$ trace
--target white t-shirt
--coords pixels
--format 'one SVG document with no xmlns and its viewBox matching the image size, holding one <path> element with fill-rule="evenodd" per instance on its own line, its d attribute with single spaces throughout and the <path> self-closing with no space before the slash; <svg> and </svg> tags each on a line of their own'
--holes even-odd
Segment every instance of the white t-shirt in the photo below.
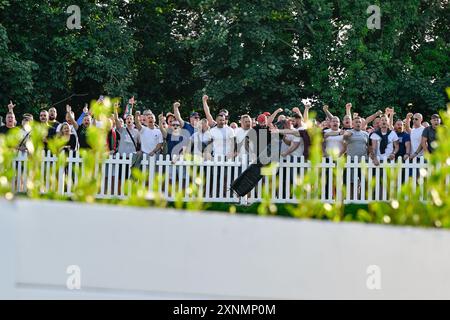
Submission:
<svg viewBox="0 0 450 320">
<path fill-rule="evenodd" d="M 251 151 L 254 150 L 254 145 L 253 141 L 249 140 L 249 151 L 246 150 L 244 141 L 248 134 L 250 130 L 251 129 L 245 130 L 242 128 L 237 128 L 235 131 L 236 138 L 236 142 L 238 146 L 241 144 L 242 144 L 239 150 L 238 151 L 238 155 L 248 154 L 250 150 Z"/>
<path fill-rule="evenodd" d="M 330 156 L 334 153 L 331 151 L 335 149 L 339 151 L 339 155 L 343 153 L 345 149 L 344 143 L 344 139 L 343 135 L 338 135 L 336 136 L 330 136 L 326 138 L 325 139 L 325 151 L 326 155 Z M 324 131 L 324 133 L 335 132 L 340 132 L 340 130 L 336 131 L 331 129 L 328 129 Z"/>
<path fill-rule="evenodd" d="M 221 155 L 226 156 L 234 151 L 234 141 L 235 133 L 230 127 L 226 126 L 222 128 L 218 128 L 217 126 L 209 130 L 211 131 L 211 135 L 213 142 L 213 151 L 214 155 Z"/>
<path fill-rule="evenodd" d="M 286 134 L 285 139 L 289 141 L 291 141 L 291 145 L 287 145 L 283 140 L 281 147 L 281 153 L 285 152 L 291 147 L 293 143 L 297 144 L 298 143 L 299 144 L 297 148 L 287 156 L 290 157 L 302 157 L 304 154 L 304 142 L 302 137 L 300 137 L 290 134 Z M 286 158 L 288 158 L 287 157 L 283 157 Z"/>
<path fill-rule="evenodd" d="M 382 137 L 381 137 L 376 133 L 372 134 L 371 139 L 371 140 L 376 141 L 378 142 L 377 151 L 376 155 L 378 159 L 386 159 L 393 153 L 394 149 L 394 142 L 399 140 L 399 139 L 395 131 L 391 131 L 391 132 L 388 137 L 388 143 L 385 151 L 382 155 L 380 149 Z"/>
<path fill-rule="evenodd" d="M 412 128 L 411 131 L 410 135 L 411 141 L 411 154 L 414 154 L 418 149 L 421 144 L 422 138 L 422 134 L 425 128 L 425 127 L 422 126 L 418 128 Z M 423 156 L 423 149 L 419 154 L 418 156 Z"/>
<path fill-rule="evenodd" d="M 141 127 L 140 133 L 141 149 L 143 153 L 149 154 L 155 149 L 158 144 L 162 144 L 163 142 L 163 137 L 161 132 L 159 129 L 155 128 L 152 129 L 144 126 Z"/>
</svg>

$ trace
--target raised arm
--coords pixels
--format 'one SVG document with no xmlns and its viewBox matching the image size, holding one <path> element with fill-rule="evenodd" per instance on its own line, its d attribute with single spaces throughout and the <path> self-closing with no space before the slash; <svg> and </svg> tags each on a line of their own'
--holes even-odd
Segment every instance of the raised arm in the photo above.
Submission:
<svg viewBox="0 0 450 320">
<path fill-rule="evenodd" d="M 329 106 L 328 105 L 324 105 L 323 107 L 323 111 L 324 111 L 327 117 L 327 119 L 331 120 L 334 116 L 333 115 L 329 110 Z"/>
<path fill-rule="evenodd" d="M 415 116 L 411 113 L 408 113 L 405 120 L 405 130 L 409 135 L 411 132 L 411 119 Z"/>
<path fill-rule="evenodd" d="M 174 115 L 177 121 L 180 123 L 180 127 L 183 128 L 184 128 L 185 123 L 181 116 L 179 109 L 181 105 L 180 104 L 179 102 L 175 102 L 173 105 Z"/>
<path fill-rule="evenodd" d="M 142 125 L 140 119 L 141 114 L 140 111 L 136 111 L 134 119 L 135 119 L 135 126 L 138 131 L 141 131 L 142 129 Z"/>
<path fill-rule="evenodd" d="M 84 117 L 89 114 L 89 109 L 87 104 L 85 104 L 85 108 L 84 106 L 83 111 L 79 118 L 78 117 L 77 124 L 80 126 L 83 122 Z"/>
<path fill-rule="evenodd" d="M 384 113 L 380 110 L 378 110 L 378 111 L 365 119 L 367 125 L 372 122 L 377 118 L 383 114 Z"/>
<path fill-rule="evenodd" d="M 203 103 L 203 106 L 206 118 L 208 121 L 208 123 L 211 127 L 216 125 L 216 121 L 213 118 L 210 112 L 210 107 L 209 109 L 208 100 L 210 98 L 206 95 L 204 95 L 202 99 Z"/>
<path fill-rule="evenodd" d="M 352 105 L 351 103 L 347 103 L 345 107 L 346 109 L 346 116 L 350 117 L 350 120 L 354 119 L 352 117 L 351 108 L 352 110 Z"/>
<path fill-rule="evenodd" d="M 305 105 L 305 108 L 303 116 L 304 121 L 307 122 L 309 121 L 309 110 L 310 110 L 312 106 L 311 107 L 311 103 L 307 102 Z"/>
<path fill-rule="evenodd" d="M 268 119 L 268 124 L 272 124 L 274 121 L 276 117 L 279 113 L 283 112 L 283 109 L 281 108 L 277 109 Z"/>
<path fill-rule="evenodd" d="M 120 130 L 122 127 L 122 125 L 119 119 L 118 112 L 119 104 L 116 102 L 114 105 L 114 119 L 115 125 L 117 130 Z"/>
<path fill-rule="evenodd" d="M 8 104 L 8 109 L 9 113 L 15 114 L 14 113 L 14 109 L 16 105 L 12 103 L 14 102 L 13 101 L 9 101 L 11 102 Z"/>
<path fill-rule="evenodd" d="M 394 129 L 393 126 L 394 109 L 389 107 L 388 106 L 385 110 L 385 115 L 387 116 L 389 124 L 389 129 L 392 130 Z"/>
<path fill-rule="evenodd" d="M 165 127 L 164 126 L 165 122 L 165 118 L 163 114 L 160 114 L 158 118 L 159 120 L 159 128 L 162 134 L 165 139 L 167 138 L 167 135 L 168 133 Z"/>
<path fill-rule="evenodd" d="M 66 105 L 66 112 L 75 130 L 78 130 L 79 126 L 78 123 L 77 123 L 72 115 L 71 105 L 70 107 L 70 105 Z"/>
</svg>

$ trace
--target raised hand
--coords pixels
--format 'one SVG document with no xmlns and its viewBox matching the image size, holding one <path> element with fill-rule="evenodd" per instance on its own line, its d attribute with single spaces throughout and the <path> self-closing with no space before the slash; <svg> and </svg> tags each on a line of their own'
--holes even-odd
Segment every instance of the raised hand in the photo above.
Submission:
<svg viewBox="0 0 450 320">
<path fill-rule="evenodd" d="M 203 102 L 207 102 L 209 99 L 210 98 L 206 95 L 205 94 L 202 98 Z"/>
<path fill-rule="evenodd" d="M 180 108 L 181 104 L 179 102 L 175 102 L 173 105 L 174 108 Z"/>
<path fill-rule="evenodd" d="M 136 117 L 140 117 L 141 116 L 141 112 L 140 111 L 136 111 L 135 114 Z"/>
<path fill-rule="evenodd" d="M 301 113 L 299 108 L 297 107 L 296 107 L 292 109 L 292 113 L 293 112 L 297 114 L 300 114 Z"/>
<path fill-rule="evenodd" d="M 85 104 L 85 107 L 83 109 L 83 113 L 88 114 L 89 112 L 88 104 Z"/>
<path fill-rule="evenodd" d="M 406 117 L 406 119 L 412 119 L 414 117 L 413 113 L 408 113 Z"/>
<path fill-rule="evenodd" d="M 305 108 L 307 109 L 311 109 L 312 107 L 311 103 L 309 102 L 305 102 L 307 103 L 304 103 Z"/>
<path fill-rule="evenodd" d="M 347 110 L 350 110 L 352 107 L 352 103 L 347 103 L 345 107 L 346 107 Z"/>
<path fill-rule="evenodd" d="M 12 112 L 16 105 L 10 100 L 10 103 L 8 104 L 8 108 L 10 112 Z"/>
<path fill-rule="evenodd" d="M 328 111 L 329 107 L 328 105 L 324 105 L 323 107 L 323 111 Z"/>
<path fill-rule="evenodd" d="M 71 106 L 70 105 L 66 105 L 66 112 L 69 113 L 72 111 L 71 108 Z"/>
</svg>

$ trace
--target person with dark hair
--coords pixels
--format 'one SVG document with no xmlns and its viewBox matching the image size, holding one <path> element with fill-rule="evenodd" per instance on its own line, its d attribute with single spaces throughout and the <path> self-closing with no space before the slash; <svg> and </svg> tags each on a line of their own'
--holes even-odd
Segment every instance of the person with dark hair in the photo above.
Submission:
<svg viewBox="0 0 450 320">
<path fill-rule="evenodd" d="M 416 157 L 418 153 L 419 152 L 424 151 L 424 153 L 433 153 L 435 149 L 435 147 L 434 143 L 436 142 L 437 138 L 437 129 L 441 124 L 441 119 L 439 115 L 434 113 L 431 117 L 431 126 L 427 127 L 423 130 L 422 136 L 422 140 L 421 145 L 417 151 L 412 156 L 412 158 Z"/>
<path fill-rule="evenodd" d="M 410 136 L 404 129 L 404 124 L 402 120 L 397 120 L 394 126 L 394 129 L 399 139 L 398 141 L 399 143 L 399 148 L 397 154 L 396 152 L 396 157 L 400 157 L 405 161 L 410 158 L 411 148 L 411 140 Z"/>
</svg>

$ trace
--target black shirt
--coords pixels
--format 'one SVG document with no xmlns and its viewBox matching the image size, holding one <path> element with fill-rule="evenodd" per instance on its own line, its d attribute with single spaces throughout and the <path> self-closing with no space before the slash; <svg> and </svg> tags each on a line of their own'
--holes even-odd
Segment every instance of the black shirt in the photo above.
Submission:
<svg viewBox="0 0 450 320">
<path fill-rule="evenodd" d="M 89 149 L 91 148 L 89 144 L 87 142 L 87 130 L 88 128 L 83 125 L 80 125 L 77 131 L 79 145 L 81 149 Z"/>
<path fill-rule="evenodd" d="M 1 126 L 0 129 L 0 134 L 6 134 L 13 128 L 8 128 L 7 126 Z"/>
<path fill-rule="evenodd" d="M 63 148 L 63 150 L 67 152 L 68 154 L 68 151 L 76 151 L 77 145 L 77 136 L 73 134 L 71 134 L 69 139 Z"/>
<path fill-rule="evenodd" d="M 434 150 L 433 146 L 432 148 L 432 143 L 437 140 L 437 133 L 435 129 L 434 130 L 432 126 L 428 126 L 430 127 L 425 128 L 422 134 L 422 137 L 427 138 L 428 150 L 431 154 Z"/>
</svg>

